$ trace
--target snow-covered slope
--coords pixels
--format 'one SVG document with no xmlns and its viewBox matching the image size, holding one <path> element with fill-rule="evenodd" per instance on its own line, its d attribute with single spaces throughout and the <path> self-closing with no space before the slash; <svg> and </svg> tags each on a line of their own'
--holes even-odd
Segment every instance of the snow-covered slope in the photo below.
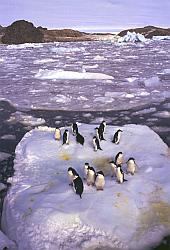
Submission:
<svg viewBox="0 0 170 250">
<path fill-rule="evenodd" d="M 48 249 L 52 250 L 61 249 L 67 250 L 74 249 L 102 249 L 106 246 L 112 249 L 144 249 L 160 240 L 166 233 L 170 233 L 170 191 L 169 187 L 170 173 L 170 156 L 168 147 L 159 137 L 159 136 L 146 126 L 134 125 L 128 125 L 121 127 L 123 131 L 120 144 L 116 145 L 111 142 L 113 135 L 118 128 L 114 126 L 107 126 L 105 135 L 106 141 L 102 141 L 101 146 L 103 150 L 95 152 L 93 149 L 92 140 L 95 130 L 96 125 L 88 125 L 82 124 L 79 128 L 80 133 L 85 137 L 85 142 L 84 147 L 76 143 L 74 136 L 70 135 L 70 144 L 63 146 L 61 141 L 54 141 L 54 129 L 41 127 L 40 129 L 35 129 L 26 134 L 16 149 L 15 170 L 15 174 L 11 181 L 12 186 L 5 200 L 3 212 L 2 227 L 7 236 L 16 242 L 19 250 L 41 250 Z M 106 183 L 104 191 L 98 191 L 93 187 L 87 186 L 84 180 L 84 192 L 81 199 L 73 191 L 69 185 L 69 181 L 67 175 L 67 168 L 71 166 L 77 170 L 81 177 L 83 177 L 84 162 L 88 162 L 96 169 L 102 169 L 106 176 Z M 135 157 L 138 167 L 137 173 L 133 176 L 126 175 L 127 182 L 120 184 L 116 182 L 115 178 L 111 178 L 109 160 L 113 159 L 120 150 L 124 155 L 124 160 L 123 169 L 126 170 L 126 162 L 129 157 Z M 62 128 L 62 133 L 66 129 Z"/>
</svg>

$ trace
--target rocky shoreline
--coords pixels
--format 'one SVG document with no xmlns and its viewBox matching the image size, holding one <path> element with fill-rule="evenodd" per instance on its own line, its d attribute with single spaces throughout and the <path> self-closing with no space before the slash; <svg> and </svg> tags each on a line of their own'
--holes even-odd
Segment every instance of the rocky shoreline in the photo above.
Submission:
<svg viewBox="0 0 170 250">
<path fill-rule="evenodd" d="M 111 33 L 87 33 L 74 30 L 70 29 L 56 29 L 50 30 L 46 28 L 40 27 L 35 27 L 33 23 L 23 20 L 18 20 L 13 23 L 7 27 L 0 26 L 0 43 L 5 44 L 10 44 L 33 43 L 37 43 L 60 42 L 76 42 L 89 41 L 112 40 L 116 40 L 121 37 L 127 34 L 127 31 L 134 32 L 141 34 L 145 36 L 145 38 L 151 38 L 154 36 L 170 36 L 170 28 L 165 29 L 165 28 L 156 27 L 152 26 L 148 26 L 141 28 L 137 28 L 126 30 L 121 31 L 119 34 L 115 35 Z"/>
</svg>

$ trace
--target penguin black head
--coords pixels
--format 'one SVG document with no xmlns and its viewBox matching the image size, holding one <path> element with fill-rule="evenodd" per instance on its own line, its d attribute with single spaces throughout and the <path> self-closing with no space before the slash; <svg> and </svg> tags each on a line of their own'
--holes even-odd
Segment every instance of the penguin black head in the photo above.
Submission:
<svg viewBox="0 0 170 250">
<path fill-rule="evenodd" d="M 99 174 L 104 176 L 104 175 L 103 171 L 98 171 L 97 174 L 98 176 Z"/>
<path fill-rule="evenodd" d="M 88 166 L 89 166 L 89 163 L 86 162 L 85 165 Z"/>
<path fill-rule="evenodd" d="M 87 169 L 92 171 L 95 172 L 94 168 L 90 166 L 89 165 Z"/>
<path fill-rule="evenodd" d="M 68 132 L 67 128 L 65 131 L 66 132 Z"/>
<path fill-rule="evenodd" d="M 120 129 L 118 129 L 117 132 L 124 132 Z"/>
<path fill-rule="evenodd" d="M 131 160 L 134 161 L 136 160 L 132 157 L 131 156 L 128 160 L 129 161 Z"/>
<path fill-rule="evenodd" d="M 113 161 L 109 161 L 110 165 L 111 163 L 116 165 L 115 161 L 111 160 Z"/>
<path fill-rule="evenodd" d="M 75 176 L 79 176 L 77 172 L 74 168 L 70 167 L 68 168 L 68 172 L 73 172 L 71 173 Z"/>
</svg>

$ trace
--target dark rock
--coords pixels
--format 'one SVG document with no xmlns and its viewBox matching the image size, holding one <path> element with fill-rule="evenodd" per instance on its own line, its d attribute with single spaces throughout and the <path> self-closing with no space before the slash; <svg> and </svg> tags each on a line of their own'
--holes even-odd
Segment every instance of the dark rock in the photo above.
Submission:
<svg viewBox="0 0 170 250">
<path fill-rule="evenodd" d="M 146 26 L 142 28 L 137 28 L 125 30 L 121 31 L 118 35 L 122 37 L 127 34 L 127 31 L 138 33 L 139 33 L 145 36 L 145 38 L 152 38 L 154 36 L 170 36 L 170 29 L 161 28 L 152 26 Z"/>
<path fill-rule="evenodd" d="M 7 27 L 5 31 L 5 35 L 2 38 L 2 43 L 9 44 L 13 44 L 30 43 L 38 43 L 43 41 L 43 35 L 39 28 L 38 30 L 31 22 L 29 22 L 24 20 L 20 20 L 13 23 L 9 26 Z"/>
</svg>

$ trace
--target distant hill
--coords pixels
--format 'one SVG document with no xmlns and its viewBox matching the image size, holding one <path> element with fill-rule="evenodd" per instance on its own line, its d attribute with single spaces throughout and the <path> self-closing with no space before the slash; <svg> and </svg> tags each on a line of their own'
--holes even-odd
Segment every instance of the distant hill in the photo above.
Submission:
<svg viewBox="0 0 170 250">
<path fill-rule="evenodd" d="M 121 31 L 118 35 L 122 37 L 127 34 L 127 31 L 139 33 L 145 36 L 145 38 L 152 38 L 154 36 L 170 36 L 170 28 L 166 29 L 165 28 L 161 28 L 153 26 L 146 26 L 142 28 L 137 28 L 129 29 Z"/>
</svg>

